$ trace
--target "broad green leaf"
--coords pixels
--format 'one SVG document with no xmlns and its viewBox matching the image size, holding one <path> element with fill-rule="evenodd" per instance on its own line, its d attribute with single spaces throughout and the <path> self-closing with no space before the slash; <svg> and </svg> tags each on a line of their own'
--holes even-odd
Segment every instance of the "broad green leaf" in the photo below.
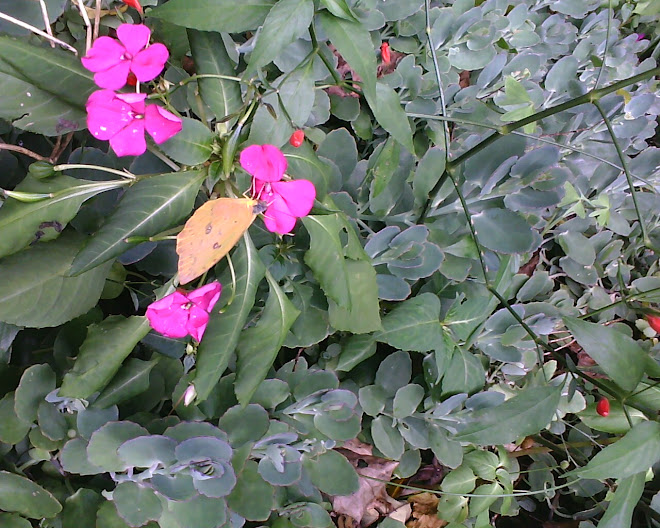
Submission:
<svg viewBox="0 0 660 528">
<path fill-rule="evenodd" d="M 645 476 L 645 472 L 641 472 L 618 481 L 616 490 L 604 514 L 598 524 L 598 528 L 624 528 L 633 526 L 632 521 L 633 513 L 641 497 L 644 490 Z"/>
<path fill-rule="evenodd" d="M 265 273 L 265 268 L 250 238 L 246 233 L 243 238 L 243 243 L 238 246 L 232 257 L 236 274 L 235 298 L 230 306 L 221 314 L 214 310 L 204 337 L 198 349 L 194 383 L 197 394 L 197 401 L 203 401 L 208 397 L 225 370 L 233 353 L 246 320 L 254 304 L 257 287 Z"/>
<path fill-rule="evenodd" d="M 322 293 L 318 287 L 313 287 L 309 284 L 302 284 L 292 283 L 293 293 L 292 303 L 301 313 L 292 326 L 283 345 L 289 348 L 308 347 L 320 342 L 329 335 L 330 329 L 327 310 L 324 305 L 325 303 Z"/>
<path fill-rule="evenodd" d="M 392 88 L 381 82 L 377 82 L 375 87 L 376 93 L 376 98 L 371 97 L 365 92 L 369 105 L 373 112 L 377 122 L 401 144 L 410 152 L 414 154 L 414 148 L 412 138 L 412 131 L 407 116 L 401 105 L 400 97 Z"/>
<path fill-rule="evenodd" d="M 105 470 L 89 462 L 87 452 L 88 442 L 79 436 L 68 441 L 63 447 L 60 452 L 59 457 L 63 469 L 69 473 L 84 475 L 96 475 L 104 472 Z"/>
<path fill-rule="evenodd" d="M 97 466 L 106 472 L 112 472 L 125 471 L 129 466 L 118 456 L 118 448 L 125 442 L 134 438 L 149 435 L 148 431 L 138 424 L 125 420 L 123 421 L 115 421 L 109 422 L 93 433 L 87 447 L 87 458 L 88 462 Z"/>
<path fill-rule="evenodd" d="M 264 521 L 269 517 L 271 509 L 274 507 L 274 488 L 263 479 L 259 473 L 257 463 L 249 459 L 238 477 L 236 485 L 227 499 L 228 505 L 232 511 L 251 521 Z"/>
<path fill-rule="evenodd" d="M 266 17 L 249 60 L 246 73 L 252 73 L 274 60 L 286 46 L 292 43 L 305 34 L 309 27 L 314 13 L 314 5 L 313 0 L 280 0 L 272 8 Z"/>
<path fill-rule="evenodd" d="M 309 473 L 312 483 L 316 486 L 323 492 L 329 495 L 348 495 L 357 491 L 359 487 L 359 480 L 354 468 L 346 458 L 338 452 L 333 450 L 329 450 L 322 454 L 314 457 L 304 456 L 303 461 L 304 467 Z"/>
<path fill-rule="evenodd" d="M 378 153 L 374 166 L 370 169 L 373 177 L 370 190 L 370 201 L 376 198 L 386 189 L 398 167 L 400 158 L 400 144 L 393 138 L 389 138 Z"/>
<path fill-rule="evenodd" d="M 625 391 L 633 391 L 642 378 L 646 362 L 646 354 L 635 340 L 611 327 L 572 318 L 565 317 L 563 321 L 566 326 L 578 343 L 591 358 L 596 361 L 606 374 Z"/>
<path fill-rule="evenodd" d="M 385 390 L 387 396 L 394 396 L 398 390 L 408 384 L 411 378 L 412 372 L 412 362 L 409 353 L 400 350 L 390 354 L 380 363 L 375 376 L 375 384 Z"/>
<path fill-rule="evenodd" d="M 376 351 L 376 341 L 372 335 L 352 335 L 346 342 L 342 348 L 337 364 L 336 369 L 342 371 L 347 372 L 351 370 L 360 363 L 365 360 L 374 355 Z"/>
<path fill-rule="evenodd" d="M 338 214 L 319 216 L 311 215 L 301 218 L 310 235 L 311 239 L 310 248 L 305 255 L 305 262 L 312 270 L 327 297 L 335 302 L 341 307 L 350 309 L 350 302 L 349 279 L 345 263 L 343 246 L 340 237 L 340 233 L 344 228 L 344 223 Z"/>
<path fill-rule="evenodd" d="M 461 466 L 448 473 L 444 478 L 441 485 L 442 491 L 455 494 L 470 493 L 475 489 L 476 477 L 473 471 L 466 465 L 461 465 Z"/>
<path fill-rule="evenodd" d="M 131 352 L 135 346 L 149 331 L 150 327 L 147 319 L 140 316 L 125 318 L 121 316 L 110 316 L 100 323 L 90 326 L 86 338 L 81 347 L 74 366 L 64 377 L 60 391 L 61 396 L 85 399 L 104 388 L 119 369 L 122 363 Z"/>
<path fill-rule="evenodd" d="M 349 304 L 350 309 L 339 306 L 332 299 L 328 299 L 329 308 L 328 312 L 330 324 L 337 330 L 350 332 L 354 334 L 362 334 L 376 331 L 381 329 L 381 323 L 379 311 L 378 288 L 376 280 L 376 273 L 372 265 L 366 261 L 345 259 L 345 267 L 347 274 L 350 300 Z"/>
<path fill-rule="evenodd" d="M 44 46 L 35 46 L 7 36 L 0 36 L 0 83 L 3 88 L 3 96 L 0 100 L 0 117 L 12 121 L 13 125 L 21 129 L 50 136 L 57 136 L 85 128 L 86 124 L 85 104 L 89 95 L 97 88 L 93 82 L 93 74 L 82 67 L 79 58 L 69 52 Z"/>
<path fill-rule="evenodd" d="M 31 422 L 26 422 L 22 420 L 16 415 L 15 408 L 15 392 L 7 392 L 0 401 L 0 442 L 11 445 L 17 444 L 27 435 L 31 427 Z"/>
<path fill-rule="evenodd" d="M 201 164 L 208 160 L 213 152 L 212 146 L 214 135 L 205 124 L 198 120 L 183 117 L 182 130 L 172 138 L 160 145 L 160 149 L 171 158 L 179 163 L 192 166 Z"/>
<path fill-rule="evenodd" d="M 382 319 L 383 330 L 375 335 L 376 339 L 402 350 L 424 352 L 433 350 L 442 339 L 442 329 L 439 321 L 440 311 L 440 302 L 437 296 L 431 293 L 424 293 L 399 304 Z"/>
<path fill-rule="evenodd" d="M 271 289 L 262 314 L 256 325 L 244 331 L 241 335 L 237 347 L 237 371 L 235 385 L 235 391 L 238 401 L 244 406 L 248 404 L 259 385 L 265 378 L 282 345 L 291 326 L 300 313 L 293 305 L 270 274 L 265 275 Z"/>
<path fill-rule="evenodd" d="M 0 9 L 6 14 L 16 18 L 38 28 L 43 30 L 45 27 L 44 15 L 38 3 L 24 2 L 15 2 L 11 0 L 2 0 L 0 3 Z M 51 24 L 64 13 L 65 4 L 60 0 L 45 0 L 44 5 L 46 6 L 48 14 L 48 20 Z M 1 19 L 0 24 L 0 33 L 4 33 L 12 35 L 28 35 L 29 31 L 7 21 Z"/>
<path fill-rule="evenodd" d="M 234 66 L 230 59 L 220 34 L 213 32 L 204 32 L 191 29 L 187 32 L 197 75 L 216 75 L 235 76 Z M 197 82 L 202 99 L 219 119 L 223 118 L 237 111 L 242 104 L 240 84 L 235 81 L 217 78 L 199 78 Z"/>
<path fill-rule="evenodd" d="M 615 443 L 608 446 L 592 458 L 586 466 L 572 471 L 568 475 L 600 480 L 608 478 L 617 478 L 622 479 L 647 470 L 660 460 L 660 423 L 650 421 L 637 424 L 623 437 Z"/>
<path fill-rule="evenodd" d="M 103 499 L 99 492 L 84 488 L 80 488 L 72 495 L 67 497 L 62 514 L 62 526 L 88 526 L 93 527 L 96 523 L 96 517 L 98 508 Z"/>
<path fill-rule="evenodd" d="M 55 441 L 64 440 L 69 429 L 69 424 L 64 416 L 53 403 L 48 402 L 44 400 L 39 404 L 37 412 L 37 420 L 41 434 L 50 440 Z"/>
<path fill-rule="evenodd" d="M 345 0 L 321 0 L 321 4 L 330 12 L 337 17 L 345 19 L 351 21 L 357 21 Z"/>
<path fill-rule="evenodd" d="M 376 82 L 376 68 L 375 51 L 368 31 L 362 24 L 334 16 L 329 12 L 323 11 L 318 16 L 321 26 L 329 38 L 331 42 L 350 66 L 360 77 L 363 83 L 362 89 L 368 101 L 377 101 Z"/>
<path fill-rule="evenodd" d="M 175 440 L 169 437 L 160 435 L 149 435 L 139 437 L 129 440 L 121 445 L 117 451 L 120 458 L 130 467 L 148 468 L 160 462 L 165 466 L 173 464 L 178 459 L 175 455 L 175 448 L 177 444 Z"/>
<path fill-rule="evenodd" d="M 393 403 L 393 417 L 398 419 L 408 417 L 414 413 L 424 397 L 424 389 L 420 385 L 414 384 L 409 384 L 398 389 L 395 395 Z"/>
<path fill-rule="evenodd" d="M 159 526 L 175 526 L 179 527 L 189 526 L 197 528 L 217 528 L 225 525 L 227 517 L 227 507 L 224 499 L 207 497 L 203 495 L 197 495 L 186 501 L 168 501 L 167 505 L 168 511 L 164 511 L 162 516 L 159 521 Z"/>
<path fill-rule="evenodd" d="M 432 147 L 424 154 L 417 167 L 413 179 L 413 192 L 416 202 L 423 204 L 429 199 L 429 193 L 445 171 L 446 155 L 444 149 L 439 147 Z"/>
<path fill-rule="evenodd" d="M 526 253 L 534 250 L 541 244 L 541 237 L 527 222 L 521 215 L 506 209 L 491 208 L 471 216 L 481 245 L 493 251 L 500 253 Z"/>
<path fill-rule="evenodd" d="M 162 510 L 161 502 L 157 494 L 151 488 L 129 481 L 119 483 L 113 491 L 113 500 L 120 516 L 131 526 L 138 527 L 143 525 L 150 520 L 159 520 Z"/>
<path fill-rule="evenodd" d="M 18 515 L 19 514 L 0 513 L 0 525 L 4 528 L 32 528 L 31 523 L 26 519 Z"/>
<path fill-rule="evenodd" d="M 128 180 L 119 181 L 97 182 L 86 181 L 60 174 L 46 180 L 37 180 L 28 174 L 22 182 L 15 187 L 15 191 L 35 193 L 52 194 L 52 197 L 35 202 L 24 202 L 11 198 L 6 199 L 0 211 L 0 258 L 15 253 L 37 242 L 45 242 L 57 238 L 69 221 L 75 217 L 83 202 L 99 193 L 128 184 Z"/>
<path fill-rule="evenodd" d="M 640 411 L 631 407 L 626 406 L 624 413 L 624 408 L 619 401 L 610 401 L 610 413 L 606 416 L 602 416 L 597 413 L 595 402 L 577 414 L 584 424 L 593 429 L 615 434 L 623 434 L 630 430 L 631 426 L 646 420 L 646 416 Z M 632 421 L 632 425 L 628 420 Z"/>
<path fill-rule="evenodd" d="M 253 442 L 261 439 L 268 429 L 269 423 L 268 413 L 261 406 L 254 404 L 250 404 L 246 406 L 235 406 L 228 409 L 218 422 L 218 427 L 227 432 L 228 438 L 231 443 L 234 447 L 239 447 L 249 442 Z"/>
<path fill-rule="evenodd" d="M 403 455 L 405 443 L 401 435 L 390 417 L 384 415 L 380 415 L 371 422 L 371 436 L 377 449 L 386 457 L 397 461 Z"/>
<path fill-rule="evenodd" d="M 532 434 L 536 434 L 549 424 L 556 411 L 561 394 L 561 387 L 546 386 L 530 388 L 520 391 L 517 395 L 498 406 L 481 409 L 472 413 L 465 427 L 454 438 L 455 440 L 473 443 L 479 445 L 499 445 L 513 442 L 517 439 Z"/>
<path fill-rule="evenodd" d="M 200 185 L 206 175 L 206 171 L 188 171 L 153 176 L 142 179 L 127 190 L 118 207 L 101 228 L 89 241 L 76 257 L 70 271 L 70 275 L 80 274 L 120 255 L 134 245 L 125 241 L 130 237 L 147 237 L 155 235 L 180 221 L 192 210 Z"/>
<path fill-rule="evenodd" d="M 107 386 L 103 390 L 94 403 L 94 408 L 106 408 L 134 397 L 142 393 L 148 389 L 149 385 L 149 376 L 151 371 L 156 364 L 158 360 L 145 361 L 134 358 L 129 358 L 123 365 Z"/>
<path fill-rule="evenodd" d="M 249 30 L 253 30 L 262 25 L 270 10 L 276 2 L 272 0 L 241 0 L 240 4 L 232 0 L 171 0 L 165 4 L 151 11 L 149 15 L 184 27 L 207 31 L 238 33 Z"/>
<path fill-rule="evenodd" d="M 57 326 L 85 313 L 95 306 L 100 297 L 111 262 L 74 277 L 67 276 L 75 256 L 79 251 L 85 238 L 73 232 L 62 233 L 57 240 L 38 245 L 19 253 L 0 260 L 0 275 L 3 279 L 0 283 L 0 320 L 13 324 L 30 327 L 48 327 Z"/>
<path fill-rule="evenodd" d="M 96 524 L 96 528 L 129 528 L 129 526 L 119 515 L 113 502 L 107 501 L 101 504 L 97 512 Z"/>
<path fill-rule="evenodd" d="M 62 506 L 58 501 L 51 493 L 34 482 L 21 476 L 4 471 L 0 471 L 0 509 L 9 512 L 17 512 L 29 518 L 37 519 L 54 517 L 62 510 Z"/>
<path fill-rule="evenodd" d="M 448 396 L 460 393 L 465 393 L 472 394 L 482 389 L 486 380 L 486 374 L 483 365 L 477 356 L 471 352 L 460 349 L 453 351 L 442 380 L 442 396 Z"/>
<path fill-rule="evenodd" d="M 16 415 L 23 421 L 29 423 L 36 421 L 39 404 L 44 401 L 46 395 L 56 388 L 56 383 L 55 374 L 51 367 L 47 364 L 37 364 L 30 367 L 24 371 L 19 384 L 15 392 L 15 407 Z"/>
</svg>

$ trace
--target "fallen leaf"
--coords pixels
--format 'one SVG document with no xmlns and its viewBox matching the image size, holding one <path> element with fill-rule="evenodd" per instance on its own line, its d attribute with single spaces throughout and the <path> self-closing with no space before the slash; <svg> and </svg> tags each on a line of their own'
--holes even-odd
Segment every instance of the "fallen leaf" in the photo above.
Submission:
<svg viewBox="0 0 660 528">
<path fill-rule="evenodd" d="M 411 504 L 412 508 L 411 519 L 406 524 L 407 528 L 442 528 L 449 523 L 437 516 L 437 508 L 439 500 L 435 494 L 429 493 L 421 493 L 409 497 L 408 500 Z"/>
</svg>

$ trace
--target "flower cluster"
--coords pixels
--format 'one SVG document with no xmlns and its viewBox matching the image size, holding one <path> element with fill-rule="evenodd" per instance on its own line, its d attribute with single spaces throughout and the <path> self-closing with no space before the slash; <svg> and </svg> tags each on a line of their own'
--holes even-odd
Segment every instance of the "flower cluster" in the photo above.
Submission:
<svg viewBox="0 0 660 528">
<path fill-rule="evenodd" d="M 191 335 L 195 341 L 200 342 L 206 329 L 209 319 L 209 313 L 220 298 L 222 288 L 220 282 L 212 282 L 189 293 L 179 290 L 149 305 L 146 311 L 146 316 L 154 330 L 168 337 L 179 338 Z"/>
<path fill-rule="evenodd" d="M 253 176 L 253 190 L 255 197 L 267 203 L 267 208 L 264 214 L 264 222 L 268 230 L 280 234 L 287 234 L 295 227 L 296 219 L 307 215 L 311 210 L 316 194 L 315 186 L 308 180 L 297 180 L 281 181 L 287 168 L 287 162 L 282 152 L 276 147 L 272 145 L 252 145 L 242 151 L 240 157 L 240 163 L 244 170 Z"/>
<path fill-rule="evenodd" d="M 168 48 L 158 43 L 149 45 L 151 31 L 143 24 L 122 24 L 117 29 L 118 40 L 105 36 L 98 38 L 82 61 L 84 67 L 95 73 L 94 78 L 97 85 L 102 89 L 91 94 L 86 104 L 88 129 L 97 139 L 108 140 L 113 149 L 118 156 L 139 155 L 146 151 L 145 130 L 157 144 L 163 143 L 182 130 L 182 119 L 158 105 L 145 105 L 145 93 L 124 94 L 114 92 L 125 86 L 127 82 L 131 85 L 152 80 L 161 73 L 169 56 Z"/>
</svg>

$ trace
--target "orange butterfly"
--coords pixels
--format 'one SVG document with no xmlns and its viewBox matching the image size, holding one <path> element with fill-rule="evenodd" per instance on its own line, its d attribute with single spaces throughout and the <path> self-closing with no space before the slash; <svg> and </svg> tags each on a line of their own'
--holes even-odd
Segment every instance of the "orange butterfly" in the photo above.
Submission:
<svg viewBox="0 0 660 528">
<path fill-rule="evenodd" d="M 266 204 L 257 200 L 246 198 L 218 198 L 205 203 L 193 214 L 177 237 L 176 252 L 179 256 L 178 266 L 179 280 L 180 284 L 186 284 L 208 270 L 230 251 L 253 222 L 257 215 L 265 210 Z"/>
</svg>

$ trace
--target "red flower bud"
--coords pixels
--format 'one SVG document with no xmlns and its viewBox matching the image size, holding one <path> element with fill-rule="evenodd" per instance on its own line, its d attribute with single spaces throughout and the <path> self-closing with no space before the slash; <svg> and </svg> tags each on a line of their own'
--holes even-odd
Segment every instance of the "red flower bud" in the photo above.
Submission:
<svg viewBox="0 0 660 528">
<path fill-rule="evenodd" d="M 123 2 L 124 3 L 131 7 L 132 7 L 142 14 L 143 10 L 141 5 L 138 0 L 122 0 Z"/>
<path fill-rule="evenodd" d="M 601 416 L 605 417 L 609 415 L 610 409 L 610 403 L 608 399 L 606 398 L 601 398 L 598 402 L 596 408 L 597 413 Z"/>
<path fill-rule="evenodd" d="M 390 63 L 391 59 L 391 53 L 389 45 L 387 42 L 383 42 L 380 47 L 382 61 L 386 64 Z"/>
<path fill-rule="evenodd" d="M 646 318 L 647 322 L 648 322 L 650 327 L 658 333 L 660 333 L 660 318 L 659 316 L 651 315 L 647 315 Z"/>
<path fill-rule="evenodd" d="M 126 81 L 129 86 L 136 86 L 138 81 L 137 78 L 133 72 L 129 72 L 127 79 L 127 81 Z"/>
<path fill-rule="evenodd" d="M 301 146 L 305 138 L 304 131 L 299 129 L 299 130 L 294 131 L 291 136 L 289 141 L 292 146 L 297 148 Z"/>
</svg>

